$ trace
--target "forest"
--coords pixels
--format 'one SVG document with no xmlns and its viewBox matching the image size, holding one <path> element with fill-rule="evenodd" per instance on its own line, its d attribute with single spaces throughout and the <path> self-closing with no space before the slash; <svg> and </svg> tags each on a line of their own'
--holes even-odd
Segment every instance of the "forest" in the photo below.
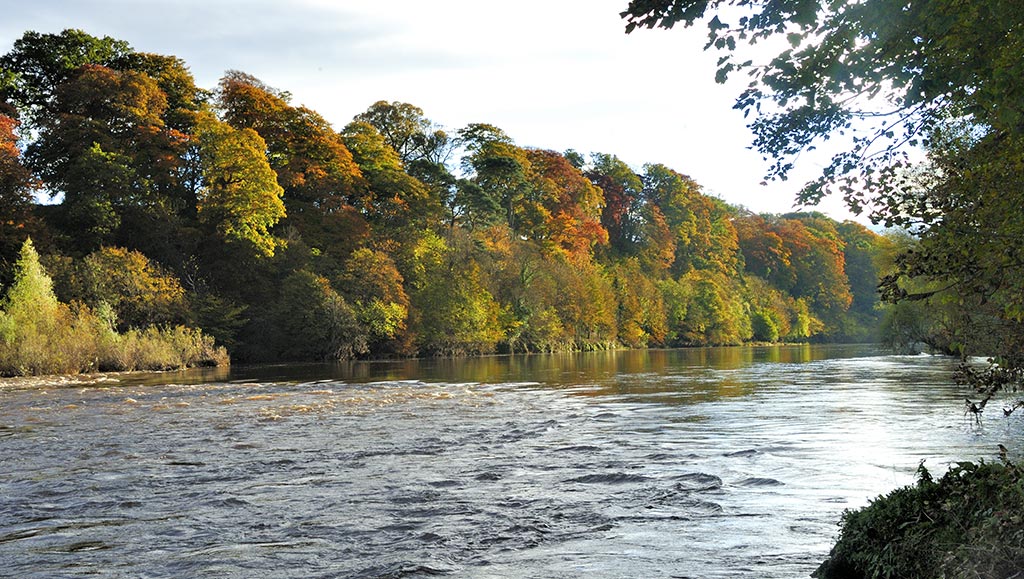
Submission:
<svg viewBox="0 0 1024 579">
<path fill-rule="evenodd" d="M 887 325 L 888 336 L 910 344 L 930 337 L 919 312 L 879 304 L 878 283 L 913 240 L 907 235 L 880 235 L 853 221 L 839 222 L 815 211 L 762 216 L 709 195 L 684 172 L 653 162 L 635 168 L 611 153 L 521 147 L 500 128 L 483 122 L 448 131 L 411 103 L 375 102 L 338 130 L 315 111 L 294 103 L 290 94 L 241 71 L 227 71 L 215 88 L 197 87 L 186 63 L 177 57 L 136 51 L 124 41 L 68 29 L 57 35 L 26 32 L 0 60 L 0 280 L 6 292 L 0 307 L 0 374 L 214 364 L 227 359 L 256 362 L 690 346 L 787 341 L 870 341 Z M 164 348 L 192 349 L 190 356 L 146 356 L 146 348 Z M 96 347 L 70 355 L 67 336 L 76 333 L 75 343 L 92 340 Z"/>
</svg>

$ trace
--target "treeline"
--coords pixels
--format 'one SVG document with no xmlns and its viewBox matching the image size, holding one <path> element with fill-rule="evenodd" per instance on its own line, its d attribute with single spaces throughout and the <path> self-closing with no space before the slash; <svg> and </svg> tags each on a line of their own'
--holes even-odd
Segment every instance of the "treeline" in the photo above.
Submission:
<svg viewBox="0 0 1024 579">
<path fill-rule="evenodd" d="M 176 57 L 136 52 L 125 42 L 69 29 L 59 34 L 26 33 L 0 61 L 0 252 L 5 288 L 14 281 L 18 253 L 31 235 L 60 302 L 93 311 L 108 311 L 112 328 L 121 333 L 151 328 L 196 327 L 228 348 L 237 360 L 261 361 L 666 346 L 737 344 L 748 341 L 874 340 L 882 314 L 876 291 L 881 264 L 892 257 L 893 243 L 852 222 L 839 223 L 821 214 L 757 215 L 705 194 L 694 180 L 662 164 L 647 164 L 638 172 L 613 154 L 523 148 L 496 126 L 475 123 L 449 133 L 409 103 L 376 102 L 339 131 L 313 110 L 294 104 L 289 94 L 242 72 L 228 72 L 213 91 L 197 87 L 185 63 Z"/>
</svg>

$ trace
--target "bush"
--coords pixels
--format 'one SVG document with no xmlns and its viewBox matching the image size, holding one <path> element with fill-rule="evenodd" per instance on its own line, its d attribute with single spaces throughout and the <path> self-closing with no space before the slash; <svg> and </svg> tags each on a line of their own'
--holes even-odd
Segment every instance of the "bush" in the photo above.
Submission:
<svg viewBox="0 0 1024 579">
<path fill-rule="evenodd" d="M 178 326 L 167 328 L 151 327 L 118 335 L 113 328 L 115 315 L 109 305 L 93 310 L 80 302 L 69 305 L 59 302 L 52 291 L 52 282 L 40 265 L 38 256 L 29 239 L 24 245 L 16 270 L 15 281 L 0 304 L 0 375 L 70 374 L 98 370 L 154 370 L 175 369 L 199 365 L 217 365 L 229 362 L 226 351 L 215 346 L 211 337 L 204 335 L 198 330 Z"/>
<path fill-rule="evenodd" d="M 1024 566 L 1024 477 L 1018 467 L 1009 463 L 993 464 L 960 462 L 936 483 L 923 466 L 919 468 L 919 482 L 915 485 L 898 489 L 857 511 L 847 511 L 842 517 L 840 538 L 827 559 L 812 576 L 825 579 L 884 578 L 980 578 L 991 579 L 1015 576 Z"/>
</svg>

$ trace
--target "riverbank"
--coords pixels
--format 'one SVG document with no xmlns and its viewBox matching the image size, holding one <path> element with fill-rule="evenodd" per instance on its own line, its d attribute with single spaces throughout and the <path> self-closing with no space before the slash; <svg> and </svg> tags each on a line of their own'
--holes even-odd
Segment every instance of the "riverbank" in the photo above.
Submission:
<svg viewBox="0 0 1024 579">
<path fill-rule="evenodd" d="M 916 485 L 900 488 L 876 499 L 868 507 L 844 513 L 840 537 L 827 559 L 812 576 L 822 579 L 854 579 L 868 577 L 928 578 L 947 577 L 954 579 L 981 578 L 990 579 L 1020 577 L 1024 568 L 1024 472 L 1004 456 L 999 463 L 981 463 L 959 462 L 936 482 L 922 464 Z"/>
</svg>

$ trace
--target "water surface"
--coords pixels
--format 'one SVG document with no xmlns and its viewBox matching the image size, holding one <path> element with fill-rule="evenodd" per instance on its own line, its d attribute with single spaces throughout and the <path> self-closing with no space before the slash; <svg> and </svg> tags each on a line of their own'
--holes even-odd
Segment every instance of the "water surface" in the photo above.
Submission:
<svg viewBox="0 0 1024 579">
<path fill-rule="evenodd" d="M 888 356 L 866 347 L 793 346 L 609 353 L 250 368 L 122 377 L 115 381 L 43 389 L 0 385 L 0 573 L 15 577 L 473 577 L 803 577 L 813 571 L 832 545 L 840 512 L 912 480 L 920 461 L 940 473 L 951 460 L 992 458 L 1000 441 L 1019 456 L 1020 418 L 995 412 L 978 425 L 963 416 L 963 391 L 951 384 L 952 359 Z"/>
</svg>

